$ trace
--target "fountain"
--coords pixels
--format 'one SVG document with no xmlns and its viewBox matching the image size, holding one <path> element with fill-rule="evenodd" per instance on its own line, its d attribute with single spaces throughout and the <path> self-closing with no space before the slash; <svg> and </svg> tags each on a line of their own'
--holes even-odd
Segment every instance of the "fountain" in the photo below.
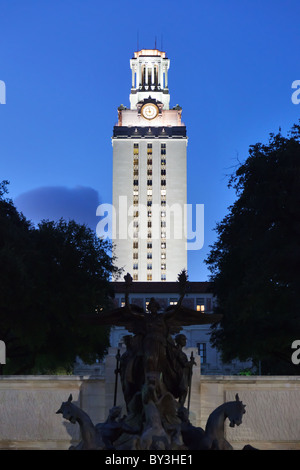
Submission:
<svg viewBox="0 0 300 470">
<path fill-rule="evenodd" d="M 121 417 L 121 408 L 114 403 L 105 422 L 94 425 L 89 416 L 72 402 L 72 395 L 62 405 L 57 412 L 72 423 L 78 423 L 81 430 L 82 441 L 69 449 L 78 450 L 90 449 L 97 450 L 146 450 L 150 451 L 163 450 L 167 451 L 196 450 L 228 450 L 233 448 L 224 436 L 224 424 L 227 418 L 231 427 L 241 425 L 245 407 L 237 394 L 234 401 L 224 403 L 213 411 L 207 421 L 205 429 L 193 426 L 189 420 L 190 394 L 193 368 L 196 364 L 192 354 L 189 359 L 183 350 L 187 340 L 180 332 L 184 326 L 217 323 L 221 316 L 214 314 L 204 314 L 185 307 L 182 303 L 186 292 L 187 282 L 186 272 L 182 271 L 178 277 L 178 284 L 180 297 L 178 303 L 162 311 L 158 302 L 152 297 L 145 312 L 141 307 L 129 303 L 129 295 L 132 278 L 128 273 L 125 277 L 125 306 L 109 311 L 100 311 L 95 315 L 85 318 L 90 324 L 123 326 L 130 334 L 125 337 L 126 351 L 121 355 L 117 354 L 116 382 L 119 372 L 127 414 Z M 244 447 L 252 450 L 251 446 Z"/>
</svg>

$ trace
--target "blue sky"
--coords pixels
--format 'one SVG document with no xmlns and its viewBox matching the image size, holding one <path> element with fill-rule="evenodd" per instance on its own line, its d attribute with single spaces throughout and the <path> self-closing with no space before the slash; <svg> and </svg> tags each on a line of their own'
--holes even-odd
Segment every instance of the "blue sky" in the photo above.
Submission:
<svg viewBox="0 0 300 470">
<path fill-rule="evenodd" d="M 96 225 L 95 211 L 98 203 L 112 203 L 112 131 L 117 119 L 117 108 L 121 103 L 128 107 L 131 78 L 129 61 L 137 47 L 137 39 L 140 48 L 162 47 L 170 58 L 169 83 L 172 105 L 181 105 L 188 136 L 188 203 L 205 205 L 205 241 L 202 250 L 189 252 L 188 272 L 191 281 L 207 280 L 209 273 L 203 261 L 216 237 L 214 226 L 226 215 L 228 206 L 235 200 L 235 193 L 227 188 L 228 178 L 237 164 L 247 158 L 249 146 L 258 142 L 267 142 L 271 132 L 277 132 L 280 126 L 284 135 L 299 118 L 300 106 L 292 103 L 292 82 L 300 79 L 299 53 L 300 47 L 299 21 L 300 5 L 298 0 L 261 0 L 159 1 L 143 2 L 139 1 L 61 0 L 0 0 L 0 79 L 6 84 L 6 104 L 0 104 L 0 179 L 10 180 L 10 196 L 27 217 L 35 220 L 69 215 L 79 221 Z"/>
</svg>

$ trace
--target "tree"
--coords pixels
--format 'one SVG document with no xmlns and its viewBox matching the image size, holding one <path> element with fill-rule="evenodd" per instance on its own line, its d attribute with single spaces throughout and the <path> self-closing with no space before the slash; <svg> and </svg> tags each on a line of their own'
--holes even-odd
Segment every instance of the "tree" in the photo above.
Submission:
<svg viewBox="0 0 300 470">
<path fill-rule="evenodd" d="M 299 369 L 292 364 L 291 357 L 292 353 L 291 346 L 294 339 L 299 339 L 300 315 L 300 189 L 300 125 L 294 125 L 286 138 L 280 133 L 271 135 L 267 146 L 260 143 L 250 147 L 248 159 L 240 165 L 229 181 L 229 187 L 236 191 L 237 199 L 229 208 L 229 212 L 216 228 L 218 239 L 213 245 L 207 260 L 219 305 L 217 309 L 223 316 L 220 325 L 213 330 L 211 338 L 212 344 L 222 351 L 223 361 L 230 361 L 235 358 L 242 360 L 253 359 L 255 363 L 262 362 L 262 373 L 299 373 Z"/>
<path fill-rule="evenodd" d="M 111 254 L 111 246 L 109 242 L 98 238 L 91 229 L 74 221 L 67 222 L 62 219 L 58 222 L 42 221 L 36 228 L 17 210 L 11 201 L 4 196 L 7 191 L 7 181 L 0 184 L 0 264 L 2 268 L 0 272 L 0 339 L 6 343 L 7 364 L 4 373 L 50 373 L 60 368 L 70 370 L 77 355 L 89 363 L 102 356 L 109 345 L 109 328 L 99 327 L 91 327 L 83 321 L 84 315 L 93 313 L 96 308 L 108 308 L 111 304 L 113 294 L 110 285 L 110 274 L 118 272 Z"/>
</svg>

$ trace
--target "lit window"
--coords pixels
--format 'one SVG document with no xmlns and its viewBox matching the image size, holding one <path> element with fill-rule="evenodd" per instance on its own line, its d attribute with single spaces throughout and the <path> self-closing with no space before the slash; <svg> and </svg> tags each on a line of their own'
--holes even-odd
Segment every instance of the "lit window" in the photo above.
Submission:
<svg viewBox="0 0 300 470">
<path fill-rule="evenodd" d="M 147 192 L 147 196 L 152 196 L 152 189 L 148 189 Z"/>
<path fill-rule="evenodd" d="M 138 159 L 135 158 L 133 161 L 133 164 L 136 166 L 138 166 Z"/>
<path fill-rule="evenodd" d="M 161 237 L 162 239 L 166 238 L 166 232 L 161 232 Z"/>
<path fill-rule="evenodd" d="M 147 281 L 152 281 L 152 274 L 147 274 Z"/>
<path fill-rule="evenodd" d="M 166 191 L 167 190 L 163 189 L 161 191 L 161 196 L 166 196 Z"/>
<path fill-rule="evenodd" d="M 133 151 L 134 155 L 138 155 L 139 153 L 139 144 L 135 143 L 134 146 L 134 147 Z"/>
<path fill-rule="evenodd" d="M 148 155 L 152 155 L 152 144 L 147 144 L 147 153 Z"/>
<path fill-rule="evenodd" d="M 166 270 L 166 264 L 164 263 L 162 264 L 161 265 L 161 270 Z"/>
<path fill-rule="evenodd" d="M 125 298 L 121 298 L 121 307 L 124 307 L 125 305 Z"/>
<path fill-rule="evenodd" d="M 166 259 L 166 253 L 161 253 L 161 259 Z"/>
<path fill-rule="evenodd" d="M 163 158 L 161 160 L 161 166 L 165 166 L 166 164 L 166 160 L 167 159 Z"/>
<path fill-rule="evenodd" d="M 133 196 L 138 196 L 139 192 L 138 189 L 134 189 L 133 192 Z"/>
<path fill-rule="evenodd" d="M 176 298 L 171 298 L 169 304 L 170 305 L 177 305 L 178 299 Z"/>
<path fill-rule="evenodd" d="M 133 280 L 136 281 L 138 280 L 138 274 L 133 274 Z"/>
<path fill-rule="evenodd" d="M 166 249 L 166 242 L 161 242 L 161 247 L 162 249 Z"/>
<path fill-rule="evenodd" d="M 197 298 L 196 301 L 196 309 L 199 313 L 200 312 L 204 313 L 205 311 L 205 302 L 204 298 Z"/>
<path fill-rule="evenodd" d="M 151 217 L 152 216 L 152 212 L 150 209 L 147 213 L 148 217 Z"/>
</svg>

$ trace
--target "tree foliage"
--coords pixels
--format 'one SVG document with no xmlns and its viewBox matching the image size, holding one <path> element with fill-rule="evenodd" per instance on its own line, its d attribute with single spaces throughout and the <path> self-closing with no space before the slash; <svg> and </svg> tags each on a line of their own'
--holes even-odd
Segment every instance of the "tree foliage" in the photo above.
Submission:
<svg viewBox="0 0 300 470">
<path fill-rule="evenodd" d="M 210 268 L 218 302 L 218 312 L 224 315 L 221 324 L 212 332 L 212 344 L 221 350 L 225 362 L 237 358 L 244 360 L 251 358 L 256 362 L 261 361 L 263 373 L 300 373 L 291 362 L 291 343 L 300 337 L 300 155 L 300 126 L 295 124 L 285 138 L 281 133 L 271 134 L 268 145 L 258 143 L 250 147 L 248 159 L 240 165 L 229 181 L 229 186 L 236 191 L 237 198 L 234 204 L 229 207 L 229 214 L 216 226 L 217 240 L 212 247 L 206 262 Z"/>
<path fill-rule="evenodd" d="M 7 364 L 4 373 L 37 373 L 52 372 L 60 368 L 67 370 L 71 368 L 77 355 L 88 363 L 103 355 L 109 344 L 109 328 L 90 326 L 83 321 L 83 315 L 94 313 L 96 308 L 108 308 L 111 304 L 112 294 L 110 286 L 110 274 L 117 271 L 111 253 L 111 245 L 107 241 L 97 238 L 93 231 L 86 226 L 62 220 L 58 222 L 42 221 L 36 228 L 17 210 L 12 202 L 4 196 L 7 191 L 7 182 L 3 181 L 0 186 L 0 339 L 6 343 Z"/>
</svg>

